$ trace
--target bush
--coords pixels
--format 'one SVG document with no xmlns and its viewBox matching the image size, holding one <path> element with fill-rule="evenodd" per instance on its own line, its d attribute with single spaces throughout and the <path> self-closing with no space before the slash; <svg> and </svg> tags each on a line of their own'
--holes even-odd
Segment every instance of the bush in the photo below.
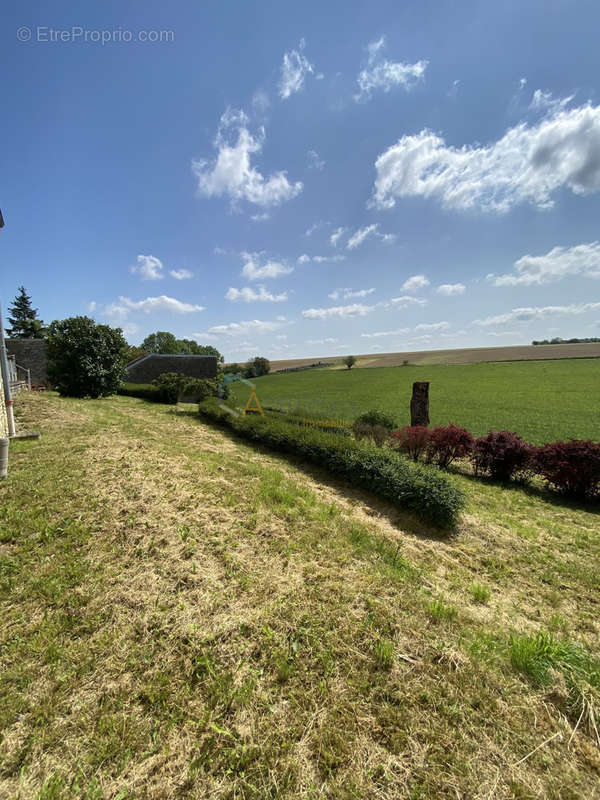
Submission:
<svg viewBox="0 0 600 800">
<path fill-rule="evenodd" d="M 440 527 L 453 527 L 464 504 L 464 496 L 446 477 L 427 467 L 412 465 L 397 453 L 333 434 L 260 417 L 234 417 L 221 409 L 214 400 L 207 400 L 198 407 L 202 416 L 226 425 L 252 441 L 257 441 L 281 451 L 301 456 L 361 487 L 389 500 L 397 506 L 423 516 Z"/>
<path fill-rule="evenodd" d="M 523 472 L 532 467 L 535 448 L 521 439 L 517 434 L 507 431 L 491 432 L 485 437 L 481 437 L 475 440 L 471 455 L 476 475 L 489 474 L 492 478 L 502 481 L 509 481 L 517 472 Z"/>
<path fill-rule="evenodd" d="M 406 426 L 392 434 L 392 446 L 405 454 L 411 458 L 416 462 L 422 454 L 426 452 L 429 444 L 431 432 L 426 426 Z"/>
<path fill-rule="evenodd" d="M 535 463 L 536 471 L 554 488 L 561 493 L 582 499 L 592 498 L 600 492 L 600 444 L 591 441 L 571 440 L 567 442 L 556 442 L 540 447 L 535 455 Z"/>
<path fill-rule="evenodd" d="M 359 423 L 355 422 L 352 429 L 355 437 L 358 441 L 365 439 L 371 439 L 379 448 L 389 441 L 391 434 L 390 429 L 381 425 L 374 425 Z"/>
<path fill-rule="evenodd" d="M 447 426 L 438 426 L 431 431 L 427 450 L 427 460 L 436 462 L 439 467 L 445 468 L 456 459 L 468 456 L 473 451 L 474 443 L 474 437 L 464 428 L 451 424 Z"/>
<path fill-rule="evenodd" d="M 379 425 L 392 431 L 398 427 L 398 424 L 395 418 L 391 415 L 377 409 L 373 409 L 359 415 L 355 420 L 355 424 L 361 424 L 375 426 Z"/>
<path fill-rule="evenodd" d="M 97 325 L 90 317 L 79 316 L 51 322 L 47 337 L 48 375 L 54 387 L 62 396 L 85 397 L 97 398 L 111 395 L 116 392 L 124 375 L 124 365 L 128 343 L 123 338 L 121 329 L 103 325 Z"/>
<path fill-rule="evenodd" d="M 150 384 L 122 383 L 117 390 L 117 395 L 135 397 L 154 402 L 163 402 L 162 395 L 158 387 Z"/>
<path fill-rule="evenodd" d="M 168 404 L 177 404 L 186 384 L 190 381 L 189 377 L 174 372 L 160 374 L 152 383 L 159 389 L 160 402 Z"/>
<path fill-rule="evenodd" d="M 203 379 L 197 378 L 195 379 L 187 379 L 183 387 L 182 394 L 184 398 L 190 398 L 192 402 L 200 402 L 210 397 L 216 397 L 218 394 L 218 379 Z"/>
</svg>

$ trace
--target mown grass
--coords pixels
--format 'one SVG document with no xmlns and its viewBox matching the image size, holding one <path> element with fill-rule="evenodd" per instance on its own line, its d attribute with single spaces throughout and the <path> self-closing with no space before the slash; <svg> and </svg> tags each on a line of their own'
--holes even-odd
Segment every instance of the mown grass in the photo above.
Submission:
<svg viewBox="0 0 600 800">
<path fill-rule="evenodd" d="M 484 435 L 490 430 L 510 429 L 535 444 L 569 438 L 600 439 L 600 417 L 593 399 L 600 394 L 600 367 L 597 359 L 567 359 L 552 361 L 419 366 L 359 369 L 348 371 L 322 370 L 270 375 L 257 379 L 257 393 L 263 405 L 290 409 L 300 408 L 327 414 L 334 418 L 353 419 L 367 409 L 378 408 L 396 415 L 400 425 L 410 424 L 409 406 L 413 381 L 430 381 L 430 416 L 433 425 L 445 425 L 451 422 L 466 427 L 475 435 Z M 248 390 L 240 384 L 233 387 L 234 398 L 245 402 Z"/>
<path fill-rule="evenodd" d="M 453 477 L 469 496 L 468 514 L 450 541 L 366 494 L 243 443 L 167 407 L 122 397 L 98 401 L 63 400 L 50 395 L 22 398 L 18 411 L 23 424 L 42 429 L 41 441 L 12 443 L 9 477 L 0 488 L 0 797 L 41 799 L 181 797 L 198 798 L 593 798 L 599 794 L 600 753 L 595 734 L 597 677 L 599 517 L 590 508 L 552 504 L 542 495 Z"/>
</svg>

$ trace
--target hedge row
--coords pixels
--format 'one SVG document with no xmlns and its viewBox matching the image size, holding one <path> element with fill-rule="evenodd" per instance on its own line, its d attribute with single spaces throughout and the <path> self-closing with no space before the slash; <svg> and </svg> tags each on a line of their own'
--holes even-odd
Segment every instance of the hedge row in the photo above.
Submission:
<svg viewBox="0 0 600 800">
<path fill-rule="evenodd" d="M 464 495 L 445 476 L 430 468 L 412 464 L 397 453 L 330 433 L 258 416 L 234 416 L 222 410 L 214 400 L 210 399 L 199 404 L 199 412 L 202 417 L 225 425 L 247 439 L 259 442 L 280 451 L 301 456 L 337 475 L 392 502 L 396 506 L 413 512 L 442 528 L 453 528 L 464 505 Z"/>
</svg>

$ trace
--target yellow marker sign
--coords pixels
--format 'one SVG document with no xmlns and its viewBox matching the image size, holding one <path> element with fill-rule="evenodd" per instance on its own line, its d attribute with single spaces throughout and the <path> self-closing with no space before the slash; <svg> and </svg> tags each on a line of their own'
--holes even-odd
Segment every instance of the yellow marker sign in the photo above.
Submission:
<svg viewBox="0 0 600 800">
<path fill-rule="evenodd" d="M 251 393 L 245 407 L 243 414 L 245 415 L 249 412 L 255 413 L 259 413 L 264 417 L 264 413 L 258 398 L 255 391 L 255 387 L 253 384 Z M 252 405 L 253 399 L 256 404 Z"/>
</svg>

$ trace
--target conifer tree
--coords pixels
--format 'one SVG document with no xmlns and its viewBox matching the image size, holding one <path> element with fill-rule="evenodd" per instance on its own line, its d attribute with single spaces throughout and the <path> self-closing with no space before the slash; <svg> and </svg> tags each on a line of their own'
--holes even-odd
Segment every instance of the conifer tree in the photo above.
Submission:
<svg viewBox="0 0 600 800">
<path fill-rule="evenodd" d="M 10 323 L 10 327 L 5 329 L 6 335 L 10 338 L 43 338 L 45 334 L 45 329 L 43 323 L 37 316 L 38 310 L 31 307 L 31 297 L 26 293 L 25 289 L 22 285 L 9 310 L 8 322 Z"/>
</svg>

